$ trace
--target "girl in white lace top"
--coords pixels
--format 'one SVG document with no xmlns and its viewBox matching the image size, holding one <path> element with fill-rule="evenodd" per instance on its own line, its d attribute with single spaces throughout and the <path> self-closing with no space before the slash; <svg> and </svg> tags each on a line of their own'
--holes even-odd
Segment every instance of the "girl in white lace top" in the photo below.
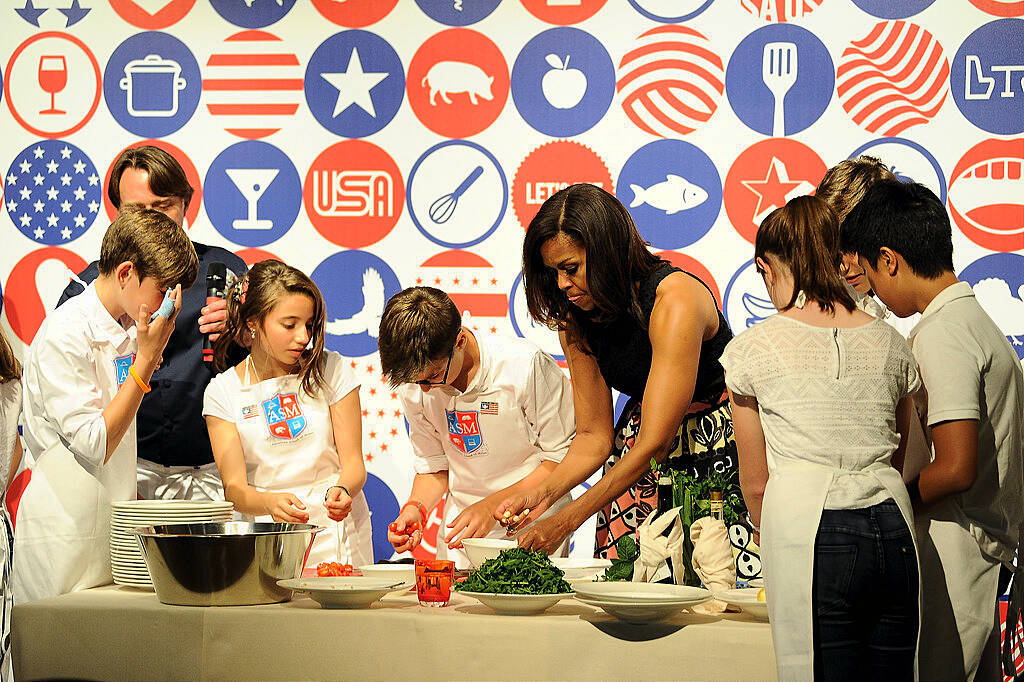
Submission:
<svg viewBox="0 0 1024 682">
<path fill-rule="evenodd" d="M 764 220 L 756 237 L 755 264 L 779 313 L 738 335 L 726 348 L 721 358 L 731 398 L 743 493 L 753 524 L 760 524 L 766 590 L 780 679 L 832 679 L 853 673 L 853 679 L 912 679 L 918 627 L 918 573 L 909 498 L 897 468 L 902 456 L 912 394 L 921 384 L 908 343 L 890 326 L 857 308 L 839 273 L 838 227 L 834 213 L 821 199 L 809 196 L 796 198 Z"/>
</svg>

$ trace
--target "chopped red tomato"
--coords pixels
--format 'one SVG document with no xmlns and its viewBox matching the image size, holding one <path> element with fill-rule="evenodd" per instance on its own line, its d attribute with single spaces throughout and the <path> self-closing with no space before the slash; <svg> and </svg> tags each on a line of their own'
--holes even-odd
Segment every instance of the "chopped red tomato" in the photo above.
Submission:
<svg viewBox="0 0 1024 682">
<path fill-rule="evenodd" d="M 353 569 L 352 565 L 333 562 L 322 562 L 317 565 L 317 573 L 318 577 L 341 577 L 353 575 Z"/>
</svg>

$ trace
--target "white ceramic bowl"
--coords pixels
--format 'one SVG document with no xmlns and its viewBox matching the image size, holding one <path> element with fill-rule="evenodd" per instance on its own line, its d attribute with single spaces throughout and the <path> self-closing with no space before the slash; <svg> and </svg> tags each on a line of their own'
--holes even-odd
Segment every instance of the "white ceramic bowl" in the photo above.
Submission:
<svg viewBox="0 0 1024 682">
<path fill-rule="evenodd" d="M 672 616 L 691 605 L 685 602 L 633 603 L 628 603 L 597 599 L 589 599 L 576 594 L 576 599 L 582 603 L 602 609 L 609 614 L 625 622 L 633 624 L 641 624 L 661 620 Z"/>
<path fill-rule="evenodd" d="M 479 568 L 486 560 L 490 559 L 497 558 L 501 550 L 517 547 L 517 543 L 513 540 L 509 540 L 493 538 L 470 538 L 461 540 L 470 561 L 474 568 Z"/>
<path fill-rule="evenodd" d="M 391 583 L 402 581 L 413 583 L 415 580 L 415 566 L 412 564 L 374 564 L 357 567 L 363 577 L 372 578 L 376 580 L 382 580 Z"/>
<path fill-rule="evenodd" d="M 704 588 L 658 583 L 616 581 L 612 582 L 577 583 L 574 587 L 578 597 L 605 602 L 614 602 L 630 604 L 684 603 L 693 605 L 701 603 L 711 598 L 711 593 Z"/>
<path fill-rule="evenodd" d="M 352 577 L 332 577 L 298 578 L 277 581 L 278 586 L 294 591 L 306 593 L 324 608 L 368 608 L 371 604 L 390 592 L 409 588 L 413 584 L 403 581 L 395 583 L 379 579 L 356 576 Z"/>
<path fill-rule="evenodd" d="M 574 593 L 532 595 L 484 593 L 460 591 L 459 593 L 476 599 L 501 615 L 532 615 L 542 613 L 562 599 L 568 597 L 572 597 Z"/>
<path fill-rule="evenodd" d="M 768 620 L 768 606 L 766 601 L 757 601 L 757 595 L 761 588 L 742 588 L 726 590 L 720 592 L 716 592 L 714 596 L 718 599 L 738 608 L 756 618 L 763 620 Z"/>
<path fill-rule="evenodd" d="M 608 559 L 551 557 L 552 563 L 564 572 L 564 580 L 569 581 L 591 581 L 597 576 L 602 574 L 613 563 Z"/>
</svg>

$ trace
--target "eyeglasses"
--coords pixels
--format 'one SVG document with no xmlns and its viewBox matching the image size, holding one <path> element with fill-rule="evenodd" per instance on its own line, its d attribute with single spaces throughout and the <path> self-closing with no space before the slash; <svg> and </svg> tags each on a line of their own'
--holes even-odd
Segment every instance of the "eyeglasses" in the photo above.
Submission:
<svg viewBox="0 0 1024 682">
<path fill-rule="evenodd" d="M 455 346 L 453 345 L 448 357 L 443 377 L 440 381 L 435 381 L 423 380 L 412 382 L 421 386 L 438 386 L 446 384 L 453 356 Z"/>
</svg>

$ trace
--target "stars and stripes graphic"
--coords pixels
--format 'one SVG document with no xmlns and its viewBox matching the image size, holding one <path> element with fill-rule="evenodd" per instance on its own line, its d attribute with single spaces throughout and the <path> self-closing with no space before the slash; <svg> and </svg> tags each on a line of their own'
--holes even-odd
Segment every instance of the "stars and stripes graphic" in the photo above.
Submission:
<svg viewBox="0 0 1024 682">
<path fill-rule="evenodd" d="M 710 119 L 717 109 L 725 86 L 725 76 L 722 58 L 712 50 L 709 39 L 694 29 L 680 25 L 658 26 L 640 35 L 634 47 L 625 54 L 619 64 L 620 77 L 616 85 L 622 99 L 622 106 L 628 118 L 642 130 L 657 136 L 672 137 L 693 132 Z"/>
<path fill-rule="evenodd" d="M 941 45 L 929 32 L 914 24 L 902 21 L 879 22 L 865 38 L 853 42 L 843 53 L 837 71 L 836 88 L 840 103 L 855 122 L 870 132 L 893 137 L 913 126 L 928 122 L 938 113 L 947 95 L 950 68 Z"/>
<path fill-rule="evenodd" d="M 303 71 L 297 56 L 285 47 L 283 41 L 275 35 L 264 31 L 251 30 L 238 33 L 227 38 L 219 51 L 213 53 L 207 61 L 203 81 L 203 88 L 207 109 L 229 133 L 248 139 L 260 139 L 279 131 L 297 111 L 303 96 Z"/>
<path fill-rule="evenodd" d="M 417 285 L 436 287 L 449 294 L 461 314 L 469 313 L 470 320 L 467 324 L 476 331 L 495 333 L 508 333 L 508 284 L 500 277 L 492 264 L 477 254 L 462 250 L 448 250 L 435 255 L 423 262 L 415 281 Z"/>
<path fill-rule="evenodd" d="M 90 227 L 102 206 L 101 179 L 90 159 L 78 148 L 61 140 L 45 140 L 30 146 L 17 156 L 5 177 L 5 191 L 4 204 L 11 219 L 20 231 L 35 242 L 53 245 L 69 242 L 79 237 Z"/>
<path fill-rule="evenodd" d="M 494 415 L 498 415 L 499 406 L 497 401 L 483 401 L 480 403 L 479 410 L 480 414 Z"/>
<path fill-rule="evenodd" d="M 803 17 L 809 14 L 822 4 L 822 0 L 740 0 L 741 6 L 750 13 L 767 22 L 776 22 L 780 23 L 792 21 Z"/>
</svg>

